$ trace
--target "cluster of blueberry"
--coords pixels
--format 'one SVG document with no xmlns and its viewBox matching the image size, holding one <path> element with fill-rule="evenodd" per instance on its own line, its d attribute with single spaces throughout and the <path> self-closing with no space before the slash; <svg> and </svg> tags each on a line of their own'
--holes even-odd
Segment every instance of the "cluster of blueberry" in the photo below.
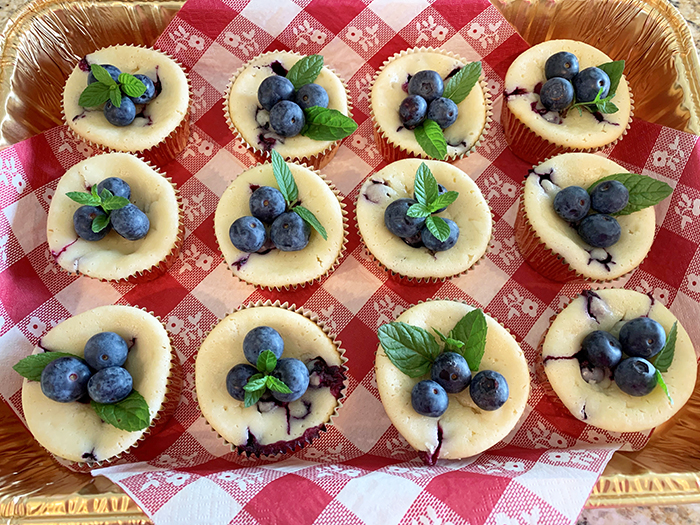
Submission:
<svg viewBox="0 0 700 525">
<path fill-rule="evenodd" d="M 136 104 L 141 105 L 146 104 L 156 97 L 156 90 L 155 83 L 148 76 L 140 74 L 133 75 L 143 83 L 146 89 L 144 93 L 137 97 L 123 96 L 119 107 L 115 106 L 110 99 L 105 103 L 104 110 L 104 114 L 107 120 L 113 125 L 122 127 L 131 124 L 134 120 L 136 116 Z M 110 75 L 115 82 L 119 83 L 119 76 L 121 72 L 117 67 L 107 64 L 101 65 Z M 88 85 L 98 81 L 91 71 L 88 76 Z"/>
<path fill-rule="evenodd" d="M 547 80 L 541 88 L 539 95 L 541 104 L 549 111 L 561 112 L 565 110 L 573 103 L 575 98 L 576 103 L 592 103 L 596 98 L 603 99 L 608 95 L 611 85 L 611 80 L 607 73 L 598 67 L 589 67 L 579 72 L 579 64 L 578 59 L 573 53 L 562 51 L 549 57 L 545 64 L 545 76 Z"/>
<path fill-rule="evenodd" d="M 284 76 L 274 75 L 263 80 L 258 89 L 258 100 L 262 107 L 269 111 L 269 123 L 272 129 L 279 135 L 283 137 L 293 137 L 300 133 L 305 124 L 304 110 L 314 106 L 327 108 L 329 103 L 329 96 L 323 87 L 314 83 L 309 83 L 302 86 L 296 91 L 291 81 Z"/>
<path fill-rule="evenodd" d="M 399 108 L 399 115 L 401 123 L 408 129 L 414 129 L 428 119 L 437 122 L 442 129 L 449 127 L 455 122 L 458 116 L 458 105 L 450 99 L 442 96 L 444 92 L 444 81 L 437 72 L 430 70 L 422 70 L 412 76 L 408 83 L 408 95 L 402 102 Z"/>
</svg>

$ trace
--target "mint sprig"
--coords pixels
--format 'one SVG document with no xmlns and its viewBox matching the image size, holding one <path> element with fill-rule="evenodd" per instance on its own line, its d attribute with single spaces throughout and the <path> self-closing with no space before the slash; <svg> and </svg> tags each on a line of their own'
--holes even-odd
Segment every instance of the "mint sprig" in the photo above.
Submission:
<svg viewBox="0 0 700 525">
<path fill-rule="evenodd" d="M 304 110 L 305 123 L 300 133 L 302 135 L 318 141 L 333 141 L 340 140 L 350 135 L 359 127 L 355 121 L 338 110 L 325 108 L 317 106 L 313 106 Z"/>
<path fill-rule="evenodd" d="M 283 382 L 277 378 L 270 375 L 277 365 L 277 359 L 274 353 L 269 350 L 265 350 L 259 355 L 256 366 L 259 372 L 250 377 L 244 388 L 244 404 L 245 408 L 255 405 L 265 393 L 268 388 L 273 391 L 287 394 L 292 392 L 290 388 Z"/>
<path fill-rule="evenodd" d="M 123 197 L 113 195 L 110 190 L 104 189 L 98 196 L 97 189 L 97 184 L 93 184 L 90 193 L 78 192 L 67 192 L 66 196 L 79 204 L 97 207 L 101 207 L 106 215 L 102 215 L 98 216 L 93 220 L 91 228 L 93 232 L 98 233 L 108 226 L 110 219 L 111 211 L 125 207 L 129 204 L 129 200 Z"/>
<path fill-rule="evenodd" d="M 13 368 L 17 373 L 31 381 L 40 381 L 43 370 L 49 363 L 61 357 L 77 357 L 73 354 L 60 352 L 46 352 L 28 356 L 22 359 L 13 366 Z"/>
<path fill-rule="evenodd" d="M 661 374 L 658 369 L 657 369 L 655 373 L 657 381 L 657 384 L 662 388 L 666 395 L 671 405 L 675 404 L 674 403 L 672 398 L 668 390 L 668 388 Z"/>
<path fill-rule="evenodd" d="M 623 184 L 629 190 L 629 200 L 626 207 L 613 215 L 627 215 L 657 204 L 669 196 L 673 191 L 670 185 L 664 182 L 645 175 L 629 173 L 610 174 L 598 180 L 588 188 L 590 194 L 598 184 L 608 180 L 615 180 Z"/>
<path fill-rule="evenodd" d="M 677 336 L 677 320 L 673 325 L 667 337 L 665 345 L 657 356 L 654 362 L 655 369 L 660 372 L 667 372 L 671 365 L 675 354 L 675 347 Z"/>
<path fill-rule="evenodd" d="M 439 196 L 439 186 L 428 166 L 423 161 L 418 169 L 414 181 L 414 195 L 417 202 L 407 209 L 407 216 L 417 218 L 426 216 L 426 225 L 429 231 L 440 241 L 444 241 L 450 236 L 450 229 L 448 224 L 440 217 L 432 216 L 432 214 L 448 206 L 456 200 L 459 194 L 455 191 L 449 191 Z"/>
<path fill-rule="evenodd" d="M 602 64 L 597 67 L 605 72 L 608 76 L 610 80 L 610 86 L 608 94 L 605 98 L 600 98 L 604 89 L 601 88 L 593 101 L 589 102 L 575 102 L 567 109 L 577 108 L 582 114 L 582 107 L 591 112 L 598 112 L 606 114 L 612 114 L 619 110 L 615 104 L 610 101 L 615 95 L 624 70 L 625 60 L 620 60 Z"/>
<path fill-rule="evenodd" d="M 430 119 L 426 119 L 423 123 L 414 129 L 414 135 L 418 143 L 426 154 L 434 159 L 443 160 L 447 154 L 447 144 L 441 127 L 434 121 Z"/>
<path fill-rule="evenodd" d="M 78 104 L 82 107 L 93 107 L 98 106 L 110 100 L 115 107 L 121 107 L 122 94 L 123 92 L 126 96 L 137 97 L 143 94 L 147 89 L 144 83 L 133 75 L 126 73 L 122 73 L 118 76 L 120 82 L 116 82 L 105 68 L 98 64 L 91 64 L 90 69 L 97 82 L 90 84 L 84 89 L 79 98 Z"/>
<path fill-rule="evenodd" d="M 463 346 L 455 350 L 465 358 L 469 366 L 472 371 L 477 371 L 485 351 L 487 328 L 486 319 L 483 311 L 479 309 L 475 309 L 466 314 L 455 326 L 448 335 L 452 338 L 464 342 Z"/>
<path fill-rule="evenodd" d="M 286 77 L 293 85 L 296 90 L 307 84 L 314 82 L 322 70 L 324 63 L 324 58 L 320 55 L 311 55 L 304 57 L 298 61 L 291 67 L 286 76 Z"/>
<path fill-rule="evenodd" d="M 469 94 L 480 78 L 482 70 L 482 65 L 480 61 L 470 63 L 463 67 L 445 83 L 443 97 L 451 99 L 456 104 L 461 103 Z"/>
<path fill-rule="evenodd" d="M 457 340 L 445 335 L 438 330 L 434 328 L 432 329 L 446 345 L 445 348 L 462 348 L 465 344 L 463 341 Z"/>
</svg>

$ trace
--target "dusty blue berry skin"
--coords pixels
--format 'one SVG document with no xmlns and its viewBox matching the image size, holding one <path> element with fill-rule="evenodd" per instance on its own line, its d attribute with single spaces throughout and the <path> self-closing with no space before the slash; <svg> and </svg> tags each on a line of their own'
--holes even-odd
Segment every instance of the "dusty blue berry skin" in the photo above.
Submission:
<svg viewBox="0 0 700 525">
<path fill-rule="evenodd" d="M 554 209 L 558 216 L 568 222 L 577 222 L 583 219 L 588 213 L 590 209 L 590 197 L 588 193 L 584 188 L 577 186 L 569 186 L 564 188 L 556 194 L 553 203 Z"/>
<path fill-rule="evenodd" d="M 329 103 L 329 97 L 325 89 L 320 85 L 313 83 L 309 83 L 300 87 L 295 96 L 295 102 L 303 109 L 316 106 L 324 108 L 327 108 Z"/>
<path fill-rule="evenodd" d="M 156 94 L 156 90 L 155 86 L 153 82 L 148 76 L 140 74 L 133 75 L 142 82 L 146 86 L 146 90 L 141 96 L 137 97 L 128 97 L 136 104 L 145 104 L 149 102 L 154 98 Z"/>
<path fill-rule="evenodd" d="M 107 120 L 114 126 L 123 127 L 129 125 L 134 121 L 136 114 L 135 106 L 131 99 L 125 96 L 121 100 L 120 107 L 117 107 L 112 104 L 111 100 L 106 102 L 103 112 Z"/>
<path fill-rule="evenodd" d="M 413 129 L 422 123 L 426 118 L 428 110 L 428 105 L 424 98 L 418 95 L 410 95 L 404 99 L 399 106 L 399 114 L 400 120 L 404 127 L 410 130 Z"/>
<path fill-rule="evenodd" d="M 477 406 L 483 410 L 490 411 L 496 410 L 503 406 L 508 399 L 509 393 L 509 388 L 506 380 L 500 373 L 489 370 L 485 370 L 477 373 L 473 378 L 470 385 L 470 394 L 472 399 Z"/>
<path fill-rule="evenodd" d="M 558 77 L 571 81 L 579 71 L 579 63 L 577 58 L 573 53 L 562 51 L 550 56 L 545 63 L 545 76 L 547 80 Z"/>
<path fill-rule="evenodd" d="M 545 108 L 549 111 L 559 112 L 569 107 L 573 101 L 574 95 L 574 89 L 571 82 L 563 78 L 555 77 L 546 82 L 542 87 L 540 91 L 540 101 Z"/>
<path fill-rule="evenodd" d="M 84 350 L 84 359 L 92 369 L 99 370 L 115 366 L 122 366 L 126 361 L 128 354 L 128 347 L 126 341 L 120 336 L 113 332 L 102 332 L 92 336 L 85 345 Z"/>
<path fill-rule="evenodd" d="M 305 123 L 305 117 L 303 111 L 299 105 L 291 101 L 284 100 L 277 103 L 270 111 L 269 117 L 270 119 L 270 125 L 277 134 L 283 137 L 292 137 L 298 135 L 301 131 Z"/>
<path fill-rule="evenodd" d="M 614 180 L 608 180 L 596 185 L 591 194 L 591 207 L 600 213 L 607 214 L 617 213 L 626 207 L 629 201 L 629 191 L 625 185 L 618 181 Z"/>
<path fill-rule="evenodd" d="M 605 248 L 614 245 L 619 239 L 621 235 L 621 228 L 617 220 L 613 217 L 603 214 L 596 214 L 585 217 L 579 224 L 577 231 L 582 240 L 593 247 Z"/>
<path fill-rule="evenodd" d="M 110 75 L 115 82 L 118 82 L 118 78 L 121 73 L 119 69 L 112 65 L 106 64 L 100 64 Z M 91 70 L 88 74 L 88 79 L 87 84 L 89 85 L 97 81 Z"/>
<path fill-rule="evenodd" d="M 244 401 L 245 397 L 245 392 L 244 388 L 251 376 L 258 373 L 258 370 L 254 367 L 248 364 L 236 364 L 228 373 L 226 379 L 226 388 L 231 397 L 240 401 Z"/>
<path fill-rule="evenodd" d="M 286 78 L 278 75 L 274 75 L 263 80 L 258 89 L 258 100 L 264 109 L 269 111 L 279 102 L 283 100 L 291 100 L 294 96 L 294 85 Z"/>
<path fill-rule="evenodd" d="M 278 360 L 276 367 L 270 375 L 274 376 L 290 388 L 292 392 L 288 394 L 278 392 L 271 390 L 272 396 L 280 402 L 291 402 L 300 398 L 307 390 L 309 383 L 309 372 L 307 367 L 302 361 L 292 358 L 283 358 Z"/>
<path fill-rule="evenodd" d="M 663 348 L 666 342 L 666 334 L 664 328 L 656 321 L 647 317 L 639 317 L 626 322 L 620 331 L 619 337 L 623 352 L 628 356 L 648 359 L 658 354 Z"/>
<path fill-rule="evenodd" d="M 610 78 L 604 71 L 596 67 L 589 67 L 579 72 L 574 78 L 572 82 L 576 95 L 577 102 L 592 102 L 596 97 L 600 89 L 603 88 L 600 98 L 604 98 L 608 95 L 610 87 Z"/>
<path fill-rule="evenodd" d="M 96 402 L 106 404 L 114 404 L 126 398 L 131 392 L 133 388 L 133 381 L 132 377 L 128 371 L 121 367 L 109 367 L 101 370 L 95 373 L 90 379 L 87 387 L 90 398 Z"/>
<path fill-rule="evenodd" d="M 250 216 L 244 216 L 233 222 L 229 230 L 229 236 L 232 243 L 237 249 L 243 252 L 252 253 L 258 251 L 263 245 L 266 239 L 267 234 L 263 223 L 257 218 Z"/>
<path fill-rule="evenodd" d="M 41 389 L 45 396 L 54 401 L 64 403 L 76 401 L 83 397 L 87 391 L 87 387 L 91 374 L 87 364 L 83 360 L 76 357 L 69 357 L 67 356 L 56 359 L 48 364 L 41 373 Z"/>
<path fill-rule="evenodd" d="M 429 250 L 435 252 L 439 252 L 449 250 L 457 243 L 460 232 L 458 225 L 450 219 L 444 218 L 443 220 L 447 223 L 450 229 L 450 233 L 447 239 L 443 241 L 441 241 L 431 233 L 425 224 L 421 230 L 421 239 L 425 247 Z"/>
<path fill-rule="evenodd" d="M 436 382 L 431 380 L 422 380 L 413 387 L 411 394 L 411 401 L 414 411 L 421 415 L 429 417 L 440 417 L 447 410 L 449 402 L 448 396 L 444 388 Z"/>
<path fill-rule="evenodd" d="M 616 338 L 606 331 L 598 330 L 588 334 L 583 340 L 581 349 L 589 363 L 595 367 L 601 368 L 606 367 L 612 369 L 619 363 L 622 357 L 622 352 L 620 343 Z"/>
<path fill-rule="evenodd" d="M 106 189 L 111 192 L 115 196 L 122 197 L 128 199 L 130 198 L 131 194 L 130 186 L 123 179 L 116 177 L 110 177 L 101 181 L 97 186 L 97 191 L 98 195 L 101 195 L 102 191 Z"/>
<path fill-rule="evenodd" d="M 471 381 L 471 372 L 465 358 L 461 355 L 455 352 L 444 352 L 437 357 L 434 362 L 431 369 L 431 379 L 443 387 L 447 393 L 459 393 L 468 387 Z"/>
<path fill-rule="evenodd" d="M 150 228 L 150 222 L 146 214 L 135 205 L 130 203 L 122 208 L 112 211 L 110 217 L 111 224 L 116 232 L 127 240 L 136 241 L 146 236 Z"/>
<path fill-rule="evenodd" d="M 285 212 L 276 218 L 270 229 L 270 236 L 273 243 L 279 250 L 286 251 L 298 251 L 304 249 L 308 244 L 311 232 L 310 226 L 295 212 Z"/>
<path fill-rule="evenodd" d="M 418 72 L 412 76 L 408 84 L 408 95 L 419 95 L 425 99 L 425 101 L 429 103 L 435 99 L 441 97 L 444 91 L 444 82 L 437 72 L 430 70 L 424 70 Z"/>
<path fill-rule="evenodd" d="M 616 368 L 614 372 L 614 378 L 617 385 L 622 391 L 632 396 L 639 397 L 647 395 L 653 391 L 657 384 L 656 369 L 650 362 L 643 358 L 637 357 L 631 357 L 621 361 Z"/>
<path fill-rule="evenodd" d="M 101 208 L 92 206 L 81 206 L 74 212 L 73 219 L 74 229 L 79 237 L 87 241 L 98 241 L 105 237 L 111 229 L 111 224 L 109 224 L 104 229 L 96 233 L 91 230 L 93 221 L 97 216 L 106 215 L 106 214 Z"/>
<path fill-rule="evenodd" d="M 249 331 L 244 338 L 243 345 L 242 344 L 245 357 L 252 365 L 257 366 L 258 359 L 261 353 L 267 350 L 272 351 L 278 360 L 281 358 L 284 347 L 284 342 L 281 336 L 275 329 L 268 326 L 259 326 Z"/>
<path fill-rule="evenodd" d="M 456 120 L 459 112 L 456 104 L 451 99 L 440 97 L 430 103 L 427 116 L 428 119 L 433 120 L 438 123 L 442 129 L 445 129 L 452 125 Z"/>
<path fill-rule="evenodd" d="M 408 208 L 417 202 L 413 199 L 403 198 L 394 201 L 388 205 L 385 211 L 384 220 L 386 226 L 389 231 L 395 235 L 402 238 L 409 238 L 419 234 L 425 222 L 425 217 L 409 217 L 406 215 Z"/>
<path fill-rule="evenodd" d="M 286 202 L 281 192 L 275 188 L 267 186 L 263 186 L 256 189 L 252 194 L 249 200 L 249 207 L 251 212 L 254 217 L 265 223 L 270 224 L 280 215 L 286 210 Z"/>
</svg>

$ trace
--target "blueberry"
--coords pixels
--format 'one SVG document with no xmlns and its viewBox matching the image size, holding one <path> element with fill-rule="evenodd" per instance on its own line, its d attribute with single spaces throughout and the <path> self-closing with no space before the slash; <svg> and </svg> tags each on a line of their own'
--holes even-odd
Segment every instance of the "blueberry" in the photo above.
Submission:
<svg viewBox="0 0 700 525">
<path fill-rule="evenodd" d="M 444 129 L 452 125 L 456 120 L 458 116 L 458 107 L 453 101 L 447 98 L 439 97 L 430 103 L 428 111 L 427 118 L 438 123 L 442 129 Z"/>
<path fill-rule="evenodd" d="M 437 357 L 434 362 L 431 369 L 431 379 L 443 387 L 447 393 L 459 393 L 469 386 L 471 379 L 471 372 L 466 360 L 462 355 L 454 352 L 444 352 Z"/>
<path fill-rule="evenodd" d="M 484 370 L 476 374 L 473 378 L 470 385 L 470 394 L 473 401 L 481 410 L 493 411 L 498 409 L 505 404 L 509 396 L 509 388 L 506 380 L 500 373 L 489 370 Z"/>
<path fill-rule="evenodd" d="M 458 225 L 453 220 L 444 218 L 444 221 L 448 224 L 450 231 L 448 238 L 442 242 L 434 236 L 425 225 L 421 230 L 421 239 L 425 247 L 429 250 L 435 252 L 445 251 L 450 249 L 457 243 L 460 232 Z"/>
<path fill-rule="evenodd" d="M 545 76 L 547 80 L 558 77 L 571 81 L 579 71 L 579 63 L 577 57 L 572 53 L 564 51 L 561 51 L 550 56 L 545 63 Z"/>
<path fill-rule="evenodd" d="M 90 337 L 84 347 L 84 359 L 92 369 L 97 370 L 117 366 L 121 366 L 125 363 L 128 353 L 128 347 L 126 341 L 120 336 L 113 332 L 101 332 Z"/>
<path fill-rule="evenodd" d="M 121 72 L 118 68 L 112 65 L 106 64 L 100 64 L 110 75 L 115 82 L 118 82 L 118 78 Z M 87 83 L 88 85 L 98 81 L 97 80 L 91 70 L 88 74 L 88 78 Z"/>
<path fill-rule="evenodd" d="M 577 222 L 583 219 L 588 214 L 590 207 L 590 197 L 588 193 L 584 188 L 577 186 L 569 186 L 564 188 L 556 194 L 553 203 L 554 209 L 558 216 L 564 220 L 570 222 Z"/>
<path fill-rule="evenodd" d="M 438 184 L 438 196 L 443 194 L 447 192 L 448 191 L 442 184 Z M 439 209 L 432 213 L 440 213 L 446 210 L 447 208 L 448 207 L 444 207 Z"/>
<path fill-rule="evenodd" d="M 259 326 L 249 331 L 244 338 L 242 345 L 245 357 L 252 365 L 257 366 L 258 357 L 262 352 L 267 350 L 272 351 L 277 359 L 281 358 L 284 347 L 284 342 L 280 334 L 274 329 L 268 326 Z"/>
<path fill-rule="evenodd" d="M 270 224 L 281 214 L 286 210 L 286 202 L 281 192 L 275 188 L 267 186 L 262 186 L 255 190 L 252 194 L 249 200 L 249 207 L 253 216 L 262 222 Z"/>
<path fill-rule="evenodd" d="M 639 357 L 631 357 L 621 361 L 616 368 L 614 374 L 615 384 L 624 392 L 632 396 L 639 397 L 644 396 L 652 392 L 657 383 L 656 370 L 654 366 L 647 360 Z"/>
<path fill-rule="evenodd" d="M 654 356 L 660 352 L 666 343 L 666 334 L 664 328 L 656 321 L 647 317 L 639 317 L 629 321 L 623 325 L 620 331 L 619 338 L 623 352 L 629 356 L 634 357 L 640 357 L 648 359 Z"/>
<path fill-rule="evenodd" d="M 130 185 L 120 178 L 114 177 L 110 177 L 101 181 L 97 186 L 97 192 L 99 196 L 105 188 L 115 196 L 121 197 L 129 199 L 131 195 Z"/>
<path fill-rule="evenodd" d="M 582 377 L 587 383 L 592 384 L 597 384 L 601 382 L 609 376 L 609 369 L 600 367 L 595 367 L 587 361 L 580 364 L 580 372 Z"/>
<path fill-rule="evenodd" d="M 44 369 L 41 374 L 41 389 L 45 396 L 54 401 L 65 403 L 79 400 L 87 391 L 87 386 L 91 373 L 87 365 L 83 360 L 76 357 L 70 357 L 66 356 L 51 361 Z"/>
<path fill-rule="evenodd" d="M 418 72 L 412 76 L 408 84 L 408 95 L 419 95 L 425 99 L 428 103 L 437 98 L 442 96 L 444 89 L 444 84 L 442 79 L 437 72 L 430 70 L 424 70 Z"/>
<path fill-rule="evenodd" d="M 315 106 L 327 108 L 329 103 L 329 97 L 325 89 L 320 85 L 313 83 L 309 83 L 300 87 L 295 96 L 295 103 L 303 109 Z"/>
<path fill-rule="evenodd" d="M 385 210 L 384 219 L 385 224 L 388 230 L 395 235 L 402 238 L 410 238 L 420 233 L 425 221 L 425 217 L 409 217 L 406 215 L 407 211 L 417 201 L 407 198 L 402 198 L 394 201 L 389 204 Z"/>
<path fill-rule="evenodd" d="M 609 214 L 617 213 L 627 206 L 629 199 L 629 191 L 624 184 L 615 180 L 608 180 L 596 185 L 591 194 L 591 207 L 600 213 Z"/>
<path fill-rule="evenodd" d="M 79 237 L 87 241 L 97 241 L 102 239 L 112 229 L 110 224 L 99 232 L 96 233 L 92 231 L 92 224 L 94 219 L 99 216 L 105 216 L 106 214 L 101 208 L 92 206 L 81 206 L 74 212 L 73 219 L 74 229 Z"/>
<path fill-rule="evenodd" d="M 155 86 L 153 82 L 148 76 L 140 74 L 133 75 L 142 82 L 146 86 L 146 90 L 141 96 L 137 97 L 129 97 L 134 104 L 145 104 L 151 101 L 156 95 L 156 90 Z"/>
<path fill-rule="evenodd" d="M 603 214 L 596 214 L 585 217 L 579 225 L 577 231 L 582 240 L 593 247 L 605 248 L 613 245 L 619 240 L 621 233 L 621 228 L 617 220 L 613 217 Z"/>
<path fill-rule="evenodd" d="M 448 409 L 449 400 L 448 396 L 444 388 L 436 382 L 431 380 L 422 380 L 413 387 L 411 394 L 411 403 L 413 408 L 418 414 L 429 417 L 439 417 Z"/>
<path fill-rule="evenodd" d="M 134 120 L 136 115 L 136 111 L 134 103 L 127 96 L 122 97 L 120 107 L 117 107 L 112 104 L 111 100 L 106 102 L 103 112 L 107 120 L 113 125 L 121 127 L 131 124 Z"/>
<path fill-rule="evenodd" d="M 547 81 L 542 87 L 540 91 L 540 103 L 549 111 L 559 112 L 567 108 L 573 102 L 574 94 L 574 90 L 572 84 L 566 79 L 556 77 Z"/>
<path fill-rule="evenodd" d="M 267 233 L 263 224 L 259 219 L 251 216 L 244 216 L 233 222 L 229 230 L 229 236 L 232 243 L 237 249 L 243 252 L 252 253 L 258 251 L 263 245 L 266 239 Z"/>
<path fill-rule="evenodd" d="M 125 239 L 133 241 L 138 240 L 146 236 L 150 228 L 150 222 L 146 214 L 135 205 L 132 202 L 123 207 L 112 211 L 110 218 L 114 230 Z"/>
<path fill-rule="evenodd" d="M 608 95 L 610 87 L 610 78 L 604 71 L 596 67 L 590 67 L 583 70 L 576 75 L 572 81 L 576 96 L 577 102 L 593 102 L 602 87 L 603 90 L 599 98 L 604 98 Z"/>
<path fill-rule="evenodd" d="M 95 373 L 90 379 L 87 386 L 89 397 L 97 403 L 110 404 L 114 404 L 126 398 L 131 392 L 133 388 L 133 381 L 132 377 L 128 371 L 121 367 L 109 367 L 101 370 Z"/>
<path fill-rule="evenodd" d="M 302 108 L 295 103 L 284 99 L 276 104 L 269 113 L 270 125 L 277 134 L 284 137 L 292 137 L 298 135 L 301 131 L 305 123 L 305 118 Z"/>
<path fill-rule="evenodd" d="M 278 360 L 276 367 L 270 375 L 274 376 L 290 388 L 293 392 L 285 394 L 272 390 L 271 393 L 274 398 L 281 402 L 291 402 L 300 398 L 307 390 L 309 383 L 309 372 L 307 367 L 302 361 L 292 358 L 283 358 Z"/>
<path fill-rule="evenodd" d="M 306 247 L 309 241 L 311 231 L 309 225 L 296 212 L 285 212 L 278 216 L 272 224 L 270 231 L 271 240 L 278 249 L 284 251 L 299 251 Z"/>
<path fill-rule="evenodd" d="M 598 330 L 588 334 L 583 340 L 581 346 L 586 358 L 593 367 L 604 368 L 602 367 L 613 368 L 620 362 L 622 356 L 620 342 L 607 331 Z"/>
<path fill-rule="evenodd" d="M 258 89 L 258 100 L 264 109 L 269 111 L 279 102 L 283 100 L 291 100 L 294 96 L 294 86 L 287 78 L 277 75 L 273 75 L 263 80 Z"/>
<path fill-rule="evenodd" d="M 250 377 L 258 373 L 258 370 L 254 367 L 248 364 L 236 364 L 228 373 L 226 379 L 226 387 L 229 394 L 235 399 L 243 402 L 245 398 L 245 392 L 243 387 L 246 385 Z"/>
<path fill-rule="evenodd" d="M 422 123 L 426 118 L 428 109 L 428 105 L 424 98 L 418 95 L 409 95 L 408 97 L 404 98 L 399 107 L 399 114 L 400 120 L 404 127 L 410 130 L 413 129 Z"/>
</svg>

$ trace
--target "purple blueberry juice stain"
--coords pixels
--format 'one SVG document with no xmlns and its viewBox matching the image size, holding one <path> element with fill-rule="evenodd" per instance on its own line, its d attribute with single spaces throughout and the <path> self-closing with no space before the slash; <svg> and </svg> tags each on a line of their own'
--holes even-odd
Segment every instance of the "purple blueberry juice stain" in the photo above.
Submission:
<svg viewBox="0 0 700 525">
<path fill-rule="evenodd" d="M 248 262 L 250 255 L 251 254 L 247 254 L 242 257 L 238 259 L 231 264 L 232 267 L 235 267 L 236 270 L 240 271 L 243 266 Z"/>
<path fill-rule="evenodd" d="M 582 295 L 586 301 L 586 313 L 599 324 L 601 324 L 597 317 L 598 313 L 595 311 L 599 309 L 594 305 L 594 299 L 602 302 L 602 298 L 598 294 L 592 290 L 583 290 Z"/>
<path fill-rule="evenodd" d="M 76 238 L 75 240 L 61 248 L 58 252 L 56 252 L 52 250 L 51 253 L 54 257 L 56 259 L 57 259 L 71 246 L 80 239 Z"/>
<path fill-rule="evenodd" d="M 88 73 L 91 71 L 89 61 L 88 63 L 87 56 L 84 56 L 79 62 L 78 66 L 81 71 Z"/>
<path fill-rule="evenodd" d="M 96 456 L 95 455 L 95 450 L 93 447 L 92 451 L 82 454 L 81 458 L 88 461 L 94 461 L 94 462 L 98 461 Z"/>
<path fill-rule="evenodd" d="M 578 353 L 570 356 L 548 356 L 542 360 L 545 365 L 550 361 L 566 360 L 577 359 L 578 357 Z"/>
<path fill-rule="evenodd" d="M 518 87 L 509 93 L 504 91 L 504 96 L 507 101 L 510 97 L 516 96 L 523 95 L 530 93 L 526 89 Z"/>
<path fill-rule="evenodd" d="M 154 83 L 155 91 L 154 99 L 155 98 L 162 92 L 162 85 L 161 81 L 159 77 L 159 67 L 157 64 L 155 70 L 156 75 L 156 79 Z"/>
<path fill-rule="evenodd" d="M 264 151 L 268 152 L 272 150 L 277 143 L 277 139 L 271 136 L 267 136 L 263 133 L 258 134 L 258 143 Z"/>
<path fill-rule="evenodd" d="M 457 148 L 458 147 L 465 147 L 467 146 L 466 141 L 457 142 L 453 141 L 451 142 L 447 141 L 447 145 Z"/>
<path fill-rule="evenodd" d="M 84 109 L 83 111 L 72 118 L 73 123 L 74 122 L 78 120 L 86 117 L 87 110 Z"/>
<path fill-rule="evenodd" d="M 408 73 L 406 81 L 403 83 L 401 87 L 404 92 L 408 93 L 408 85 L 412 77 L 412 75 Z"/>
<path fill-rule="evenodd" d="M 448 80 L 456 74 L 462 69 L 462 66 L 458 66 L 460 67 L 456 67 L 443 79 L 446 81 Z"/>
<path fill-rule="evenodd" d="M 426 451 L 420 451 L 419 454 L 420 459 L 428 466 L 434 466 L 437 462 L 443 441 L 443 430 L 438 420 L 437 427 L 437 438 L 438 444 L 436 448 L 432 454 Z"/>
<path fill-rule="evenodd" d="M 293 452 L 296 448 L 300 448 L 309 443 L 319 435 L 321 431 L 325 430 L 325 425 L 320 425 L 308 429 L 298 438 L 288 441 L 280 441 L 266 445 L 260 444 L 256 437 L 249 431 L 247 441 L 245 445 L 237 445 L 238 452 L 249 456 L 274 455 L 280 453 Z"/>
<path fill-rule="evenodd" d="M 317 386 L 309 388 L 320 388 L 325 387 L 329 388 L 332 395 L 338 400 L 342 395 L 342 392 L 345 387 L 346 376 L 340 366 L 329 366 L 320 356 L 307 363 L 310 373 L 310 379 L 313 375 L 319 379 Z"/>
<path fill-rule="evenodd" d="M 540 116 L 548 122 L 559 125 L 563 123 L 563 120 L 561 116 L 558 112 L 550 111 L 543 107 L 538 100 L 531 103 L 531 110 Z"/>
<path fill-rule="evenodd" d="M 311 413 L 312 409 L 312 405 L 309 401 L 302 400 L 302 404 L 303 404 L 305 409 L 305 413 L 299 416 L 292 416 L 293 419 L 302 420 L 306 419 Z M 289 432 L 289 424 L 288 426 L 288 434 Z"/>
<path fill-rule="evenodd" d="M 251 194 L 261 187 L 260 185 L 256 184 L 249 184 L 249 188 L 251 192 Z"/>
<path fill-rule="evenodd" d="M 371 179 L 370 181 L 373 185 L 368 186 L 363 195 L 366 200 L 374 204 L 380 204 L 381 198 L 387 196 L 381 189 L 380 191 L 380 186 L 390 187 L 389 183 L 384 180 L 379 180 Z"/>
<path fill-rule="evenodd" d="M 587 420 L 588 418 L 586 411 L 586 407 L 585 403 L 581 409 L 582 419 L 583 421 Z"/>
<path fill-rule="evenodd" d="M 555 171 L 551 168 L 546 172 L 542 173 L 538 172 L 534 169 L 530 170 L 527 175 L 526 178 L 531 175 L 535 175 L 538 177 L 538 181 L 541 187 L 544 189 L 542 185 L 543 180 L 549 181 L 551 184 L 555 185 L 551 178 L 554 172 Z"/>
<path fill-rule="evenodd" d="M 288 70 L 278 61 L 274 61 L 274 62 L 269 65 L 269 66 L 275 74 L 281 76 L 286 77 Z"/>
<path fill-rule="evenodd" d="M 536 84 L 533 90 L 537 95 L 539 95 L 541 91 L 542 86 L 543 86 L 542 82 L 540 82 Z"/>
<path fill-rule="evenodd" d="M 605 251 L 606 255 L 603 259 L 593 257 L 592 252 L 594 250 L 586 250 L 589 254 L 589 260 L 587 264 L 589 265 L 593 262 L 597 262 L 601 264 L 608 272 L 611 271 L 610 265 L 616 264 L 611 253 L 601 248 L 596 248 Z"/>
<path fill-rule="evenodd" d="M 603 116 L 603 114 L 598 111 L 597 111 L 592 113 L 592 114 L 597 121 L 597 122 L 602 123 L 606 123 L 610 125 L 617 126 L 619 126 L 619 123 L 615 123 L 608 120 Z"/>
<path fill-rule="evenodd" d="M 403 130 L 404 128 L 403 126 L 399 126 L 396 131 L 397 133 Z"/>
</svg>

